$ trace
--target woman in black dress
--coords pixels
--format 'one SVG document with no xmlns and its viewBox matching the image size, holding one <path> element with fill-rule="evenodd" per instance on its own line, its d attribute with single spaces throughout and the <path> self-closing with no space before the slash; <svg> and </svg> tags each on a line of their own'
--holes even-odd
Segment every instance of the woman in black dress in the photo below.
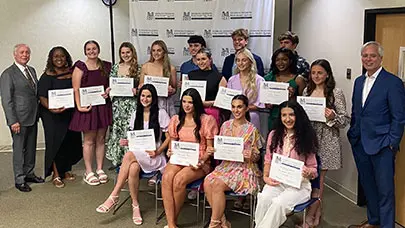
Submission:
<svg viewBox="0 0 405 228">
<path fill-rule="evenodd" d="M 45 154 L 45 178 L 53 173 L 52 182 L 56 187 L 61 188 L 65 186 L 63 179 L 73 181 L 76 177 L 71 173 L 72 165 L 76 164 L 82 157 L 82 146 L 81 133 L 70 131 L 68 128 L 74 109 L 73 108 L 67 109 L 63 107 L 55 109 L 49 109 L 48 102 L 48 91 L 51 90 L 72 88 L 71 74 L 72 60 L 70 55 L 65 48 L 59 46 L 51 49 L 48 56 L 46 68 L 39 81 L 38 86 L 38 94 L 40 101 L 40 116 L 42 120 L 44 130 L 46 147 Z"/>
</svg>

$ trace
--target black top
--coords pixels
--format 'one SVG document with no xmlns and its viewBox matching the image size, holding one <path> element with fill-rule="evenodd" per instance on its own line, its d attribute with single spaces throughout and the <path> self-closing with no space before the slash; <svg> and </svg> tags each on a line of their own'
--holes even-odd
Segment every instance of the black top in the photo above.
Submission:
<svg viewBox="0 0 405 228">
<path fill-rule="evenodd" d="M 223 76 L 219 74 L 218 71 L 214 70 L 210 70 L 204 71 L 199 69 L 194 71 L 189 72 L 188 76 L 189 80 L 198 80 L 205 81 L 207 82 L 206 89 L 206 94 L 205 101 L 214 101 L 216 97 L 218 90 L 219 84 Z"/>
</svg>

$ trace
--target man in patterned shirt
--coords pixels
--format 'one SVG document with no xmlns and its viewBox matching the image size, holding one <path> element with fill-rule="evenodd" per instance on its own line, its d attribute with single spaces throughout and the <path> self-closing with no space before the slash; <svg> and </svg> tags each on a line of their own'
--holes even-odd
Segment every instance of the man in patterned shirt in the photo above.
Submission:
<svg viewBox="0 0 405 228">
<path fill-rule="evenodd" d="M 296 69 L 297 67 L 297 73 L 301 75 L 306 79 L 308 79 L 310 70 L 309 68 L 310 68 L 309 64 L 306 60 L 306 59 L 298 55 L 298 54 L 295 50 L 299 42 L 299 36 L 294 33 L 290 31 L 288 31 L 278 36 L 278 40 L 280 43 L 280 48 L 287 48 L 293 51 L 297 54 L 297 64 Z"/>
</svg>

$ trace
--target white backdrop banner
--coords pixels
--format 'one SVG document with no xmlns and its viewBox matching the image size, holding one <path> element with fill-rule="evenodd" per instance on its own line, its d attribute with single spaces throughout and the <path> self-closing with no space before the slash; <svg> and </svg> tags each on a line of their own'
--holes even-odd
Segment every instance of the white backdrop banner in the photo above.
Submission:
<svg viewBox="0 0 405 228">
<path fill-rule="evenodd" d="M 199 35 L 203 36 L 207 43 L 208 48 L 212 51 L 214 62 L 218 68 L 221 68 L 225 57 L 234 52 L 231 36 L 230 35 L 235 29 L 244 28 L 248 29 L 250 36 L 248 46 L 251 51 L 261 57 L 266 69 L 270 66 L 270 59 L 272 54 L 273 40 L 274 8 L 274 0 L 130 0 L 130 17 L 131 39 L 137 50 L 140 64 L 146 62 L 149 58 L 150 46 L 154 40 L 160 39 L 164 41 L 168 47 L 171 63 L 178 69 L 182 62 L 189 60 L 191 57 L 188 51 L 188 46 L 187 41 L 190 35 Z"/>
</svg>

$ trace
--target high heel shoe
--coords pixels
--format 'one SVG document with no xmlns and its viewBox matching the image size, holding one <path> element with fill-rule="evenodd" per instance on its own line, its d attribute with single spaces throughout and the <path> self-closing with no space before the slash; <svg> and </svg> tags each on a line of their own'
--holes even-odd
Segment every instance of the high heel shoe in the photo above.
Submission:
<svg viewBox="0 0 405 228">
<path fill-rule="evenodd" d="M 226 218 L 224 214 L 221 218 L 221 228 L 231 228 L 231 224 L 228 220 L 227 222 Z"/>
<path fill-rule="evenodd" d="M 105 202 L 97 207 L 96 210 L 99 213 L 108 213 L 110 210 L 115 208 L 118 203 L 119 199 L 119 196 L 114 196 L 110 195 Z M 110 206 L 108 201 L 112 202 L 112 204 L 110 204 Z"/>
<path fill-rule="evenodd" d="M 134 205 L 132 204 L 133 211 L 133 215 L 132 219 L 134 224 L 137 225 L 142 225 L 143 221 L 142 217 L 141 216 L 139 205 Z"/>
<path fill-rule="evenodd" d="M 219 220 L 213 220 L 211 219 L 210 223 L 208 228 L 219 228 L 223 225 L 221 225 L 221 221 Z"/>
</svg>

